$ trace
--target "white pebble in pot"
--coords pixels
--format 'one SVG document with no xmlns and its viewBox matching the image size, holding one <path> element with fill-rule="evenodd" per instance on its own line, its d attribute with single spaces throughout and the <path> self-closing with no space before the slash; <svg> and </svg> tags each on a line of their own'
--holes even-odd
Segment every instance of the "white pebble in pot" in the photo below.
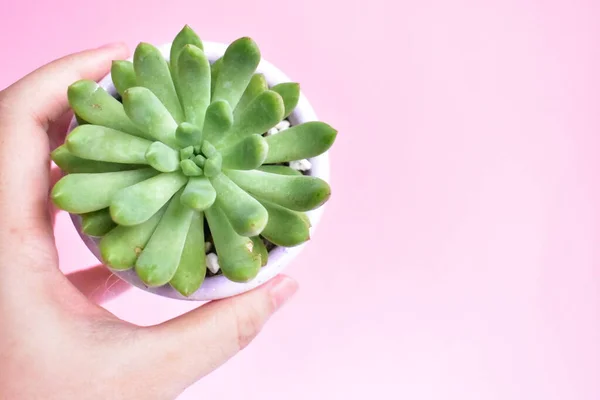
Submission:
<svg viewBox="0 0 600 400">
<path fill-rule="evenodd" d="M 289 167 L 295 170 L 302 171 L 307 171 L 311 169 L 312 165 L 309 160 L 305 159 L 301 160 L 293 161 L 289 162 Z"/>
<path fill-rule="evenodd" d="M 214 253 L 210 253 L 206 255 L 206 259 L 207 267 L 213 274 L 215 274 L 219 271 L 220 267 L 218 263 L 218 256 Z"/>
<path fill-rule="evenodd" d="M 290 122 L 287 120 L 283 120 L 274 127 L 280 131 L 287 129 L 290 127 Z"/>
<path fill-rule="evenodd" d="M 275 127 L 272 128 L 267 131 L 265 136 L 270 136 L 278 133 L 280 131 Z"/>
</svg>

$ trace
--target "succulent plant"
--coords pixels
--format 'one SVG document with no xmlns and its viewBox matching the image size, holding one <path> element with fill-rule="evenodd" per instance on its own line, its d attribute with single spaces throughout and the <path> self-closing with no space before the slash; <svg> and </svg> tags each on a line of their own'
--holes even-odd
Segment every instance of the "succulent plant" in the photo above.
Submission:
<svg viewBox="0 0 600 400">
<path fill-rule="evenodd" d="M 51 198 L 60 209 L 81 216 L 83 233 L 101 238 L 99 246 L 103 262 L 115 270 L 133 269 L 149 288 L 169 284 L 186 297 L 200 287 L 206 276 L 205 225 L 215 247 L 223 275 L 232 281 L 243 282 L 253 279 L 269 259 L 263 238 L 277 246 L 292 247 L 308 241 L 310 224 L 305 212 L 320 207 L 330 197 L 330 186 L 321 179 L 303 174 L 286 166 L 287 162 L 314 157 L 332 147 L 337 132 L 326 123 L 315 121 L 296 125 L 276 135 L 264 136 L 266 132 L 292 113 L 298 102 L 300 91 L 298 83 L 285 83 L 269 87 L 263 75 L 256 72 L 261 56 L 255 41 L 245 37 L 231 43 L 221 58 L 211 64 L 204 53 L 202 41 L 187 24 L 173 40 L 168 61 L 152 44 L 141 43 L 136 47 L 133 62 L 121 60 L 113 62 L 111 77 L 119 96 L 114 97 L 92 80 L 77 81 L 68 88 L 68 100 L 80 124 L 66 136 L 65 143 L 52 152 L 51 158 L 66 173 L 52 189 Z"/>
</svg>

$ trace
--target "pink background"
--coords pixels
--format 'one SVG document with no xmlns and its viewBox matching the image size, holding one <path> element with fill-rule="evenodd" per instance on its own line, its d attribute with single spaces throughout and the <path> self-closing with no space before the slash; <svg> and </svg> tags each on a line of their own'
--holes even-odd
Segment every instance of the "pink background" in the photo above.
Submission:
<svg viewBox="0 0 600 400">
<path fill-rule="evenodd" d="M 142 40 L 159 44 L 170 40 L 185 22 L 191 24 L 205 40 L 229 41 L 247 34 L 259 42 L 264 56 L 298 81 L 320 116 L 341 131 L 331 153 L 333 196 L 314 240 L 287 271 L 301 283 L 300 293 L 271 322 L 251 346 L 219 370 L 189 389 L 180 399 L 430 399 L 600 399 L 600 157 L 600 24 L 600 4 L 592 1 L 504 0 L 492 1 L 396 0 L 211 1 L 91 1 L 4 1 L 0 8 L 1 88 L 37 66 L 69 52 L 121 39 L 133 45 Z M 105 303 L 105 307 L 121 317 L 140 324 L 154 324 L 198 305 L 159 298 L 134 289 Z M 59 215 L 57 233 L 63 271 L 82 269 L 98 263 L 76 237 L 68 217 Z"/>
</svg>

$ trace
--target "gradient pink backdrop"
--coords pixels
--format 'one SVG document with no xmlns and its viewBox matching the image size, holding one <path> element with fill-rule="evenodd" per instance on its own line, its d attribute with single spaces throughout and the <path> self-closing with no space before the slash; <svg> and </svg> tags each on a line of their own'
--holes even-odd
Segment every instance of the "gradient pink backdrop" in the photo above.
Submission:
<svg viewBox="0 0 600 400">
<path fill-rule="evenodd" d="M 600 4 L 593 1 L 467 1 L 321 0 L 285 1 L 92 1 L 4 1 L 0 8 L 1 88 L 43 63 L 70 52 L 116 40 L 161 43 L 170 40 L 183 24 L 190 23 L 205 40 L 229 41 L 246 34 L 257 40 L 265 57 L 299 81 L 320 116 L 341 131 L 331 153 L 333 196 L 314 241 L 287 271 L 300 282 L 301 290 L 242 354 L 188 390 L 180 399 L 461 399 L 562 399 L 595 400 L 600 398 L 600 144 Z M 157 324 L 197 305 L 164 299 L 133 289 L 104 305 L 118 316 L 139 324 Z M 93 266 L 97 262 L 80 242 L 65 214 L 59 215 L 57 236 L 63 271 Z"/>
</svg>

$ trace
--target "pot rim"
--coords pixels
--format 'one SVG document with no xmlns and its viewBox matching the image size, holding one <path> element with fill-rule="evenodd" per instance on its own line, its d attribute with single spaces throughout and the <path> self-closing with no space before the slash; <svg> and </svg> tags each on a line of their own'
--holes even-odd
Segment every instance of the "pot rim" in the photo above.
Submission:
<svg viewBox="0 0 600 400">
<path fill-rule="evenodd" d="M 289 248 L 277 246 L 269 252 L 269 259 L 267 265 L 263 266 L 255 278 L 247 282 L 242 283 L 229 281 L 224 275 L 218 275 L 206 278 L 199 289 L 188 297 L 183 296 L 168 284 L 160 287 L 147 287 L 139 278 L 133 269 L 122 271 L 117 271 L 110 268 L 111 272 L 123 280 L 142 290 L 164 297 L 192 301 L 209 301 L 234 296 L 251 290 L 269 281 L 285 269 L 294 258 L 298 256 L 311 240 L 300 245 Z M 301 91 L 298 104 L 293 112 L 288 118 L 292 125 L 318 120 L 316 113 L 306 97 Z M 263 73 L 267 82 L 271 86 L 291 80 L 286 74 L 274 65 L 262 57 L 256 73 Z M 312 165 L 309 175 L 318 177 L 330 183 L 328 151 L 316 157 L 308 158 Z M 86 236 L 81 230 L 81 217 L 75 214 L 69 214 L 80 238 L 101 263 L 102 261 L 98 245 L 101 238 Z M 211 63 L 215 61 L 224 54 L 227 44 L 217 42 L 203 41 L 205 54 Z M 313 237 L 314 232 L 320 220 L 326 204 L 316 209 L 306 213 L 311 223 L 310 236 Z M 112 95 L 117 95 L 109 72 L 98 84 Z M 169 60 L 170 42 L 157 47 L 166 59 Z M 71 131 L 78 125 L 74 116 L 66 133 Z M 131 56 L 128 60 L 133 61 Z"/>
</svg>

